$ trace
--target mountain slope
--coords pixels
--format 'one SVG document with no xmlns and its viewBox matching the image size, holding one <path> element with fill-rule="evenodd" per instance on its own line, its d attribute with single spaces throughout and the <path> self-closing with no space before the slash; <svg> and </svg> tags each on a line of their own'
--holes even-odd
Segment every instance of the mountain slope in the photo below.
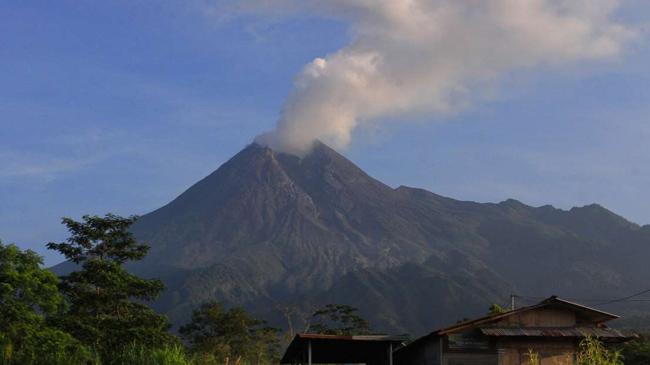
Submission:
<svg viewBox="0 0 650 365">
<path fill-rule="evenodd" d="M 464 317 L 482 314 L 493 301 L 506 302 L 511 292 L 534 296 L 556 294 L 572 297 L 613 297 L 646 288 L 650 272 L 645 262 L 650 252 L 650 229 L 633 224 L 595 204 L 566 211 L 547 206 L 534 208 L 511 199 L 496 205 L 459 201 L 407 186 L 393 189 L 367 175 L 353 163 L 323 144 L 318 142 L 311 153 L 301 159 L 253 143 L 166 206 L 142 217 L 132 229 L 138 238 L 152 246 L 149 257 L 131 268 L 144 275 L 162 277 L 169 288 L 155 305 L 178 324 L 186 320 L 191 309 L 206 300 L 217 299 L 233 305 L 243 305 L 276 324 L 284 324 L 280 308 L 294 307 L 303 311 L 332 301 L 358 306 L 379 330 L 419 334 Z"/>
</svg>

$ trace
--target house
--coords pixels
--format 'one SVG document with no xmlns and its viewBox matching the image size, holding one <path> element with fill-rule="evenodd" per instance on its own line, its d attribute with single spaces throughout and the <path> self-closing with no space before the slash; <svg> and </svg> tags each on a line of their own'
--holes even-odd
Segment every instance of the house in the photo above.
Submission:
<svg viewBox="0 0 650 365">
<path fill-rule="evenodd" d="M 578 304 L 553 296 L 535 305 L 520 308 L 503 313 L 490 315 L 480 318 L 461 322 L 449 327 L 438 330 L 418 339 L 394 353 L 395 365 L 520 365 L 528 364 L 530 349 L 538 354 L 542 365 L 555 365 L 575 357 L 580 340 L 588 336 L 595 337 L 605 342 L 622 342 L 631 338 L 614 329 L 608 327 L 604 324 L 618 316 Z"/>
</svg>

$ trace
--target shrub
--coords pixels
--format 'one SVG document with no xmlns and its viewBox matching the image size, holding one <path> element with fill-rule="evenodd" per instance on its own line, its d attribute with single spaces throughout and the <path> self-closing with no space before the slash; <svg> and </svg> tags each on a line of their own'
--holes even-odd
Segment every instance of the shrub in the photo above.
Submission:
<svg viewBox="0 0 650 365">
<path fill-rule="evenodd" d="M 622 356 L 619 351 L 611 350 L 607 349 L 597 338 L 591 337 L 587 337 L 580 342 L 579 348 L 574 360 L 570 359 L 557 365 L 623 365 Z M 538 354 L 532 350 L 529 350 L 528 355 L 530 365 L 541 365 L 541 360 Z"/>
</svg>

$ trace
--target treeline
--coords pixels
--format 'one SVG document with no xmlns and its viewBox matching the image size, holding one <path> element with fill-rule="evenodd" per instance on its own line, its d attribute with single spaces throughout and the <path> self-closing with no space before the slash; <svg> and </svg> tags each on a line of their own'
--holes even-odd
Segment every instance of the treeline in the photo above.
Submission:
<svg viewBox="0 0 650 365">
<path fill-rule="evenodd" d="M 282 308 L 288 322 L 288 331 L 284 333 L 247 313 L 242 307 L 226 308 L 216 301 L 203 304 L 193 311 L 190 322 L 180 328 L 177 334 L 170 332 L 171 326 L 166 316 L 157 313 L 146 304 L 158 297 L 165 288 L 160 280 L 140 278 L 124 269 L 126 262 L 142 260 L 150 248 L 136 241 L 128 229 L 137 218 L 109 214 L 103 217 L 85 215 L 80 222 L 65 217 L 63 221 L 71 236 L 64 242 L 48 243 L 47 247 L 58 252 L 77 265 L 77 270 L 60 278 L 42 267 L 42 258 L 30 250 L 22 250 L 13 244 L 5 245 L 0 240 L 0 365 L 257 365 L 278 363 L 282 346 L 294 333 L 292 318 L 297 308 Z M 372 333 L 369 323 L 359 316 L 356 309 L 346 305 L 331 304 L 321 308 L 314 308 L 302 318 L 301 332 L 347 335 Z M 622 360 L 627 365 L 650 364 L 650 338 L 644 336 L 617 349 L 620 357 L 584 364 L 620 364 Z M 490 312 L 502 312 L 503 308 L 492 306 Z"/>
<path fill-rule="evenodd" d="M 250 365 L 278 363 L 283 338 L 280 329 L 270 327 L 262 320 L 255 318 L 241 308 L 226 308 L 218 302 L 205 303 L 194 311 L 190 322 L 180 328 L 177 335 L 169 331 L 171 326 L 166 316 L 157 313 L 146 304 L 158 297 L 165 288 L 160 280 L 140 278 L 124 269 L 125 262 L 143 260 L 150 247 L 136 241 L 128 229 L 137 219 L 109 214 L 103 217 L 85 215 L 81 222 L 64 217 L 63 222 L 71 234 L 67 241 L 47 243 L 47 247 L 60 253 L 68 260 L 76 264 L 77 270 L 60 278 L 42 267 L 42 258 L 30 250 L 21 250 L 13 244 L 6 245 L 0 242 L 0 365 L 69 365 L 184 364 L 204 365 L 219 364 Z M 329 305 L 311 313 L 311 333 L 356 334 L 370 333 L 370 327 L 366 321 L 357 315 L 355 308 L 343 305 Z"/>
</svg>

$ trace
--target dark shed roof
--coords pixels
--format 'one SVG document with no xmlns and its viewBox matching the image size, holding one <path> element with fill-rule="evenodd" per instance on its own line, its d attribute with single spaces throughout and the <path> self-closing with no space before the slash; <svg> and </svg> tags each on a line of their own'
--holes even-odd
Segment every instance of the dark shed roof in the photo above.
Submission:
<svg viewBox="0 0 650 365">
<path fill-rule="evenodd" d="M 409 339 L 405 336 L 364 335 L 354 336 L 322 335 L 323 334 L 301 334 L 296 335 L 287 349 L 281 361 L 282 364 L 289 364 L 306 363 L 307 351 L 310 342 L 312 353 L 312 363 L 381 363 L 385 361 L 388 356 L 389 347 L 395 349 Z"/>
</svg>

